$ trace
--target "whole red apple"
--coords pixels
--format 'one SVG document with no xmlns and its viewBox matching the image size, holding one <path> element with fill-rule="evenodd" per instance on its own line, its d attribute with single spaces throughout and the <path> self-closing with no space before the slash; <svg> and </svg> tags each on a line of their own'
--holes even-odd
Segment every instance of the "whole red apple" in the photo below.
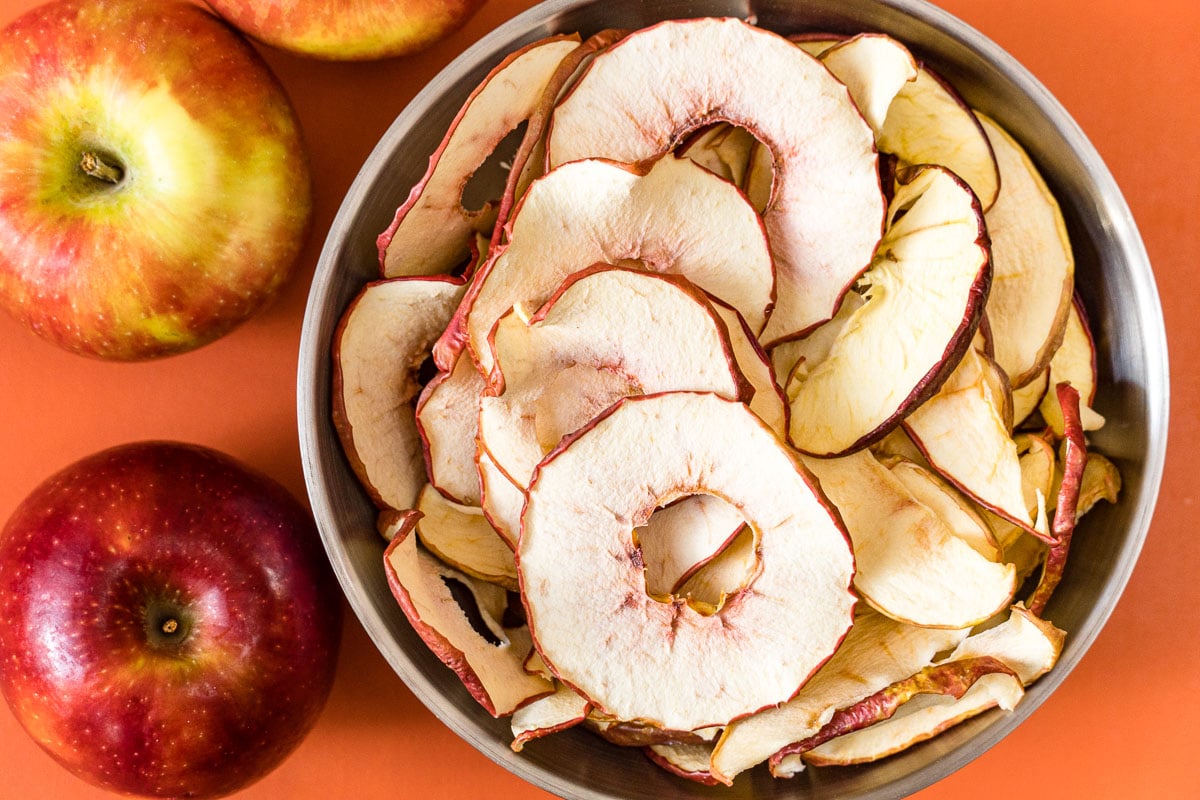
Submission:
<svg viewBox="0 0 1200 800">
<path fill-rule="evenodd" d="M 108 359 L 139 360 L 187 351 L 227 333 L 277 294 L 302 249 L 312 209 L 310 169 L 296 115 L 282 87 L 246 39 L 210 12 L 184 0 L 58 0 L 25 13 L 0 33 L 0 304 L 42 336 L 72 351 Z"/>
<path fill-rule="evenodd" d="M 272 46 L 303 55 L 333 60 L 367 60 L 410 54 L 424 49 L 458 29 L 482 6 L 484 0 L 208 0 L 208 4 L 219 14 L 245 33 Z"/>
<path fill-rule="evenodd" d="M 107 789 L 146 796 L 199 798 L 226 795 L 269 773 L 300 743 L 316 721 L 331 689 L 340 639 L 343 607 L 310 514 L 281 485 L 215 450 L 172 442 L 144 442 L 119 446 L 80 460 L 47 479 L 17 508 L 0 535 L 0 688 L 19 722 L 46 751 L 79 777 Z"/>
</svg>

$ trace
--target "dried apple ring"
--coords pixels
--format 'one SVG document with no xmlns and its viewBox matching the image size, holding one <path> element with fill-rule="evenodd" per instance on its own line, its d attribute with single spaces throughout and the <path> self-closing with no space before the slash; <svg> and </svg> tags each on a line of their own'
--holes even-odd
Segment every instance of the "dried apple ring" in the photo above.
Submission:
<svg viewBox="0 0 1200 800">
<path fill-rule="evenodd" d="M 763 422 L 744 405 L 709 393 L 672 392 L 624 398 L 564 442 L 540 463 L 528 492 L 517 556 L 520 587 L 534 641 L 551 672 L 609 716 L 683 732 L 722 724 L 788 700 L 835 651 L 852 623 L 854 558 L 839 518 L 806 471 Z M 734 591 L 716 613 L 704 614 L 680 597 L 656 599 L 646 592 L 641 553 L 634 541 L 633 528 L 646 524 L 654 509 L 675 499 L 696 494 L 714 494 L 738 508 L 757 537 L 762 570 L 743 588 Z"/>
</svg>

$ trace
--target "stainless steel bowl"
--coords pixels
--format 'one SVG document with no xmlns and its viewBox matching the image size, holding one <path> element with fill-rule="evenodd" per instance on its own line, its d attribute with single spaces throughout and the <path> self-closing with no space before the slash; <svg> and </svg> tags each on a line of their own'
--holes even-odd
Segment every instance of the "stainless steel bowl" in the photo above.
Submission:
<svg viewBox="0 0 1200 800">
<path fill-rule="evenodd" d="M 1021 723 L 1068 675 L 1101 630 L 1126 584 L 1147 533 L 1163 470 L 1168 416 L 1168 373 L 1164 324 L 1151 269 L 1136 226 L 1114 180 L 1087 138 L 1048 91 L 1024 68 L 985 37 L 952 16 L 919 0 L 802 0 L 755 3 L 724 0 L 551 0 L 518 16 L 483 38 L 442 71 L 400 114 L 361 169 L 330 230 L 311 289 L 302 335 L 298 380 L 298 419 L 304 469 L 312 506 L 332 564 L 361 623 L 404 682 L 447 725 L 491 759 L 530 782 L 565 798 L 878 798 L 898 798 L 928 786 L 977 757 Z M 1109 422 L 1093 439 L 1098 449 L 1118 460 L 1125 482 L 1120 504 L 1102 506 L 1084 519 L 1073 546 L 1068 572 L 1046 614 L 1070 635 L 1057 668 L 1034 684 L 1014 713 L 988 713 L 890 759 L 863 767 L 810 769 L 792 781 L 774 781 L 761 769 L 740 776 L 733 788 L 711 789 L 666 775 L 635 751 L 610 746 L 584 731 L 569 731 L 543 740 L 518 755 L 510 751 L 508 722 L 488 716 L 414 634 L 389 592 L 381 565 L 382 542 L 374 531 L 374 511 L 348 467 L 331 422 L 330 347 L 336 323 L 360 286 L 377 275 L 375 240 L 426 168 L 427 160 L 468 93 L 503 56 L 523 44 L 557 32 L 591 33 L 606 27 L 636 28 L 665 19 L 707 15 L 753 17 L 762 26 L 785 33 L 806 30 L 833 32 L 886 31 L 907 43 L 917 55 L 950 79 L 968 101 L 1005 125 L 1027 147 L 1061 202 L 1077 254 L 1077 286 L 1097 330 L 1102 388 L 1098 408 Z"/>
</svg>

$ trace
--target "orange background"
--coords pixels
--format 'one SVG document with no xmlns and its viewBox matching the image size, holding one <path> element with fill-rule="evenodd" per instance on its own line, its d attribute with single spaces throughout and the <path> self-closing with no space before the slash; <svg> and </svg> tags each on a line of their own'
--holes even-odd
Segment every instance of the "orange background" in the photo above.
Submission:
<svg viewBox="0 0 1200 800">
<path fill-rule="evenodd" d="M 962 770 L 916 796 L 920 798 L 1200 798 L 1200 537 L 1196 533 L 1195 457 L 1200 447 L 1200 345 L 1193 289 L 1200 252 L 1200 137 L 1200 3 L 1184 0 L 1137 4 L 1123 0 L 940 0 L 939 5 L 977 28 L 1019 59 L 1056 95 L 1085 130 L 1114 174 L 1141 229 L 1160 288 L 1172 352 L 1172 418 L 1167 470 L 1148 542 L 1119 606 L 1088 654 L 1056 693 L 1007 739 Z M 295 277 L 277 302 L 233 334 L 193 353 L 148 364 L 108 364 L 67 354 L 27 333 L 7 316 L 0 323 L 0 520 L 6 519 L 24 496 L 48 474 L 100 448 L 139 439 L 172 438 L 215 446 L 265 471 L 304 498 L 294 400 L 297 351 L 307 291 L 326 231 L 361 163 L 394 117 L 423 84 L 466 47 L 533 0 L 491 0 L 461 31 L 418 56 L 358 65 L 313 62 L 262 48 L 296 104 L 313 157 L 316 189 L 315 224 Z M 400 682 L 348 612 L 338 682 L 318 725 L 290 760 L 238 798 L 540 798 L 549 797 L 494 765 L 441 725 Z M 27 800 L 111 797 L 73 778 L 36 747 L 5 708 L 0 710 L 0 797 Z M 0 26 L 35 4 L 34 0 L 0 0 Z"/>
</svg>

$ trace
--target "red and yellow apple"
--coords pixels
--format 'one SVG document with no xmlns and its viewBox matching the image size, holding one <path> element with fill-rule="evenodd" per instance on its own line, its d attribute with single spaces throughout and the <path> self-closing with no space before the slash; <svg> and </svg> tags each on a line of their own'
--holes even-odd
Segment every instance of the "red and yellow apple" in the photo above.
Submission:
<svg viewBox="0 0 1200 800">
<path fill-rule="evenodd" d="M 340 639 L 343 608 L 311 516 L 280 484 L 208 448 L 167 442 L 141 442 L 115 447 L 77 461 L 43 482 L 18 507 L 0 535 L 0 689 L 18 721 L 50 755 L 77 776 L 106 789 L 147 796 L 200 798 L 226 795 L 269 773 L 291 753 L 315 723 L 332 686 Z"/>
<path fill-rule="evenodd" d="M 41 336 L 71 351 L 113 360 L 137 360 L 184 352 L 216 339 L 256 312 L 281 289 L 303 245 L 312 210 L 309 164 L 297 119 L 281 85 L 245 38 L 198 5 L 177 0 L 58 0 L 27 12 L 0 32 L 0 245 L 0 304 Z"/>
<path fill-rule="evenodd" d="M 482 0 L 209 0 L 207 4 L 242 31 L 269 45 L 304 55 L 333 60 L 368 60 L 410 54 L 425 48 L 460 28 L 484 4 Z"/>
</svg>

